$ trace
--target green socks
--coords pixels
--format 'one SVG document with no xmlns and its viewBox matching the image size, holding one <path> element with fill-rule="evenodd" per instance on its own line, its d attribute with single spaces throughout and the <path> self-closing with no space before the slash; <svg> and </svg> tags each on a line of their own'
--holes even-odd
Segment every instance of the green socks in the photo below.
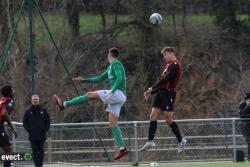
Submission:
<svg viewBox="0 0 250 167">
<path fill-rule="evenodd" d="M 64 102 L 64 107 L 68 107 L 76 105 L 83 104 L 87 102 L 88 102 L 89 99 L 88 96 L 84 95 L 85 96 L 80 96 L 73 99 L 69 101 Z M 120 147 L 125 147 L 125 142 L 124 142 L 120 128 L 117 126 L 116 126 L 112 128 L 111 129 L 116 141 L 117 141 L 119 147 L 122 148 Z"/>
<path fill-rule="evenodd" d="M 87 100 L 89 99 L 87 95 L 83 95 L 85 96 L 80 96 L 73 99 L 69 101 L 64 102 L 63 106 L 66 107 L 68 107 L 76 105 L 83 104 L 89 101 Z"/>
<path fill-rule="evenodd" d="M 125 145 L 122 135 L 120 128 L 117 126 L 112 128 L 111 129 L 113 134 L 117 142 L 119 147 L 122 148 L 120 147 L 125 147 Z"/>
</svg>

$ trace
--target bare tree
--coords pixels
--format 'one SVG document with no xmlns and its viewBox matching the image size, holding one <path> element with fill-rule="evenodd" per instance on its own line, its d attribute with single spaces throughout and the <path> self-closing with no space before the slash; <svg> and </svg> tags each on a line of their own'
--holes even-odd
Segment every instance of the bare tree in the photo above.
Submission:
<svg viewBox="0 0 250 167">
<path fill-rule="evenodd" d="M 5 0 L 1 0 L 0 3 L 0 44 L 7 41 L 8 36 L 10 27 L 9 27 L 8 23 L 8 19 L 6 19 L 8 14 L 7 15 L 6 6 L 6 2 Z"/>
<path fill-rule="evenodd" d="M 80 33 L 79 12 L 79 0 L 65 0 L 65 4 L 66 14 L 68 18 L 68 21 L 70 26 L 71 38 L 74 38 L 72 39 L 79 37 Z"/>
<path fill-rule="evenodd" d="M 178 38 L 177 32 L 176 17 L 178 6 L 176 0 L 173 0 L 171 8 L 172 8 L 172 15 L 173 29 L 175 35 L 176 41 Z"/>
<path fill-rule="evenodd" d="M 114 24 L 117 24 L 118 22 L 118 18 L 120 6 L 120 1 L 122 0 L 116 0 L 115 9 L 114 13 L 115 17 L 114 20 Z"/>
<path fill-rule="evenodd" d="M 105 9 L 103 0 L 98 0 L 98 5 L 101 18 L 102 22 L 102 31 L 105 31 L 106 29 L 106 22 Z"/>
</svg>

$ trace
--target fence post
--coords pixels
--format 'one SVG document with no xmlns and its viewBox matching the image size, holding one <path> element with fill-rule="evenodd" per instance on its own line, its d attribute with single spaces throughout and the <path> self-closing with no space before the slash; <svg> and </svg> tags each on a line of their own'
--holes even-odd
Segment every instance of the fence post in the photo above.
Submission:
<svg viewBox="0 0 250 167">
<path fill-rule="evenodd" d="M 224 120 L 224 133 L 225 137 L 224 138 L 224 142 L 226 149 L 226 157 L 229 157 L 228 152 L 229 152 L 228 149 L 229 151 L 228 147 L 229 149 L 228 141 L 228 125 L 226 124 L 228 124 L 226 120 Z"/>
<path fill-rule="evenodd" d="M 16 148 L 16 139 L 14 134 L 12 132 L 12 143 L 13 147 L 12 148 L 12 152 L 16 152 L 17 151 Z M 13 128 L 16 129 L 15 123 L 14 125 L 13 123 Z"/>
<path fill-rule="evenodd" d="M 16 152 L 16 139 L 14 134 L 12 134 L 12 143 L 13 147 L 12 148 L 12 152 Z"/>
<path fill-rule="evenodd" d="M 236 125 L 235 124 L 236 122 L 234 118 L 232 121 L 232 127 L 233 141 L 233 162 L 236 162 Z"/>
<path fill-rule="evenodd" d="M 131 129 L 129 125 L 128 132 L 128 145 L 131 146 Z M 133 155 L 129 154 L 129 162 L 133 161 L 132 160 L 132 156 Z M 131 152 L 131 147 L 129 147 L 129 152 Z"/>
<path fill-rule="evenodd" d="M 133 121 L 134 125 L 134 133 L 135 147 L 135 160 L 136 162 L 134 163 L 138 164 L 139 162 L 139 154 L 138 149 L 139 151 L 138 146 L 138 132 L 137 125 L 137 121 Z"/>
<path fill-rule="evenodd" d="M 48 143 L 47 145 L 48 149 L 47 147 L 48 151 L 48 162 L 52 162 L 52 141 L 50 136 L 48 139 L 47 137 L 47 141 Z"/>
</svg>

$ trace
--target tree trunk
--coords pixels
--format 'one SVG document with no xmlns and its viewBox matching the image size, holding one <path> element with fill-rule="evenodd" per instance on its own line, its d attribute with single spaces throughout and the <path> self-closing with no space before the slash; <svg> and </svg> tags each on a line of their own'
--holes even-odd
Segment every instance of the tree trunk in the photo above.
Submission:
<svg viewBox="0 0 250 167">
<path fill-rule="evenodd" d="M 250 22 L 250 2 L 248 0 L 247 7 L 248 11 L 247 9 L 248 12 L 247 13 L 248 18 L 247 16 L 248 22 Z"/>
<path fill-rule="evenodd" d="M 66 14 L 68 18 L 68 21 L 70 26 L 71 38 L 72 39 L 79 37 L 80 33 L 80 29 L 79 16 L 79 7 L 78 7 L 79 5 L 78 0 L 66 0 L 66 6 L 65 4 Z"/>
<path fill-rule="evenodd" d="M 144 71 L 146 71 L 150 68 L 150 72 L 147 77 L 148 79 L 148 85 L 153 85 L 158 77 L 158 76 L 151 74 L 159 74 L 160 70 L 159 62 L 158 49 L 158 43 L 157 34 L 156 30 L 149 26 L 148 27 L 144 27 L 142 30 L 143 37 L 142 42 L 144 45 L 143 47 L 146 57 L 143 58 L 145 63 L 144 66 Z M 153 4 L 153 0 L 144 0 L 142 20 L 143 20 L 144 24 L 149 24 L 148 21 L 148 19 L 151 13 Z"/>
<path fill-rule="evenodd" d="M 44 10 L 43 0 L 38 0 L 38 5 L 40 8 L 40 9 Z"/>
<path fill-rule="evenodd" d="M 98 0 L 99 2 L 99 8 L 102 21 L 102 30 L 106 30 L 106 20 L 104 6 L 103 0 Z"/>
<path fill-rule="evenodd" d="M 1 31 L 0 36 L 0 48 L 3 48 L 3 43 L 5 43 L 7 41 L 9 32 L 8 21 L 9 20 L 5 18 L 7 18 L 7 13 L 5 9 L 6 9 L 6 4 L 5 0 L 0 0 L 0 33 Z"/>
<path fill-rule="evenodd" d="M 175 36 L 176 40 L 175 38 L 176 42 L 178 38 L 176 24 L 176 14 L 175 16 L 176 12 L 177 5 L 176 7 L 177 3 L 176 0 L 174 0 L 173 5 L 172 19 L 173 23 L 173 29 Z"/>
<path fill-rule="evenodd" d="M 13 28 L 14 23 L 16 20 L 16 15 L 15 15 L 19 9 L 18 8 L 18 1 L 16 0 L 11 1 L 7 0 L 0 0 L 0 54 L 2 53 L 1 48 L 3 48 L 6 43 L 8 39 L 11 28 Z M 16 32 L 15 35 L 15 42 L 18 48 L 20 49 L 19 46 L 20 43 L 18 37 L 18 32 Z"/>
<path fill-rule="evenodd" d="M 114 24 L 116 24 L 118 23 L 118 17 L 120 4 L 120 0 L 117 0 L 116 3 L 115 11 L 113 12 L 115 12 L 114 15 L 115 13 Z"/>
<path fill-rule="evenodd" d="M 90 1 L 88 0 L 82 0 L 82 2 L 84 5 L 85 9 L 87 13 L 91 11 L 91 8 L 90 10 L 89 5 Z"/>
<path fill-rule="evenodd" d="M 183 34 L 181 35 L 186 36 L 186 2 L 187 1 L 183 0 L 182 5 L 183 5 L 182 8 L 182 32 Z"/>
</svg>

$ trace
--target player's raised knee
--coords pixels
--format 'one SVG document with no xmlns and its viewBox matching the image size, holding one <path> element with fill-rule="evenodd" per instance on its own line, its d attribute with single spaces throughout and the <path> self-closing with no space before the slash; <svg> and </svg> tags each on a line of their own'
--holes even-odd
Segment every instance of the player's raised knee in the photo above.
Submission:
<svg viewBox="0 0 250 167">
<path fill-rule="evenodd" d="M 150 115 L 150 121 L 157 121 L 158 119 L 158 115 L 152 112 Z"/>
<path fill-rule="evenodd" d="M 117 126 L 117 123 L 109 122 L 109 128 L 112 128 Z"/>
<path fill-rule="evenodd" d="M 87 98 L 93 99 L 98 98 L 98 94 L 95 92 L 88 92 L 85 94 L 89 97 Z"/>
</svg>

